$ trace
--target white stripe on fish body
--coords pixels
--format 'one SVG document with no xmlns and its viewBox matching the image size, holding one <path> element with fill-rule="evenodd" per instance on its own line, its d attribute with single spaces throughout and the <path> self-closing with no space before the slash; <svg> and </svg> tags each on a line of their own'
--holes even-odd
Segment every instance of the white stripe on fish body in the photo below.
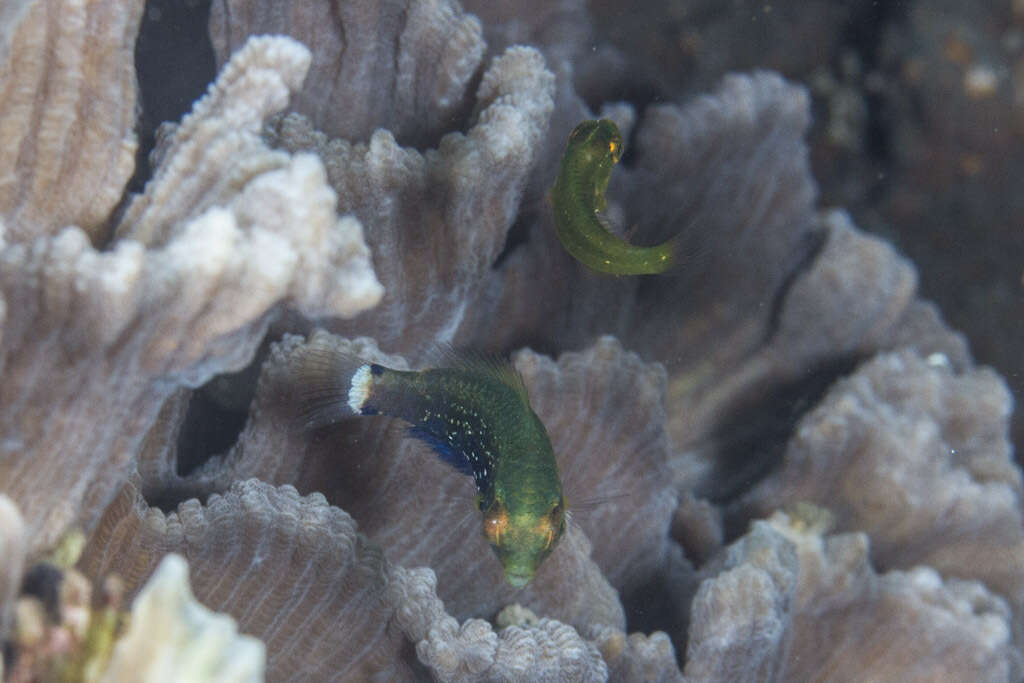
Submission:
<svg viewBox="0 0 1024 683">
<path fill-rule="evenodd" d="M 373 380 L 370 365 L 364 364 L 357 369 L 352 378 L 348 396 L 348 404 L 351 410 L 356 414 L 360 414 L 363 406 L 368 399 Z"/>
</svg>

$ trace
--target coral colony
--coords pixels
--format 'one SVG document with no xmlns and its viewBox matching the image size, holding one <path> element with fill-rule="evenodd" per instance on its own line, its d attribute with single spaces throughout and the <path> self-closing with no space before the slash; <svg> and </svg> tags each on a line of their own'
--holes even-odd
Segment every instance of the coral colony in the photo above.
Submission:
<svg viewBox="0 0 1024 683">
<path fill-rule="evenodd" d="M 15 680 L 105 672 L 109 680 L 143 680 L 187 660 L 225 680 L 447 681 L 1006 680 L 1021 677 L 1024 590 L 1021 478 L 1006 434 L 1012 400 L 1000 376 L 974 363 L 962 339 L 918 293 L 914 266 L 841 212 L 818 208 L 804 138 L 811 120 L 806 90 L 767 70 L 726 76 L 702 94 L 680 92 L 641 109 L 617 101 L 631 77 L 629 55 L 598 36 L 581 1 L 507 14 L 505 3 L 360 0 L 345 3 L 213 0 L 208 28 L 218 73 L 182 120 L 161 125 L 146 170 L 137 171 L 135 44 L 143 14 L 142 0 L 14 0 L 0 10 L 0 328 L 0 622 L 5 674 Z M 398 418 L 341 416 L 314 430 L 303 420 L 304 362 L 313 346 L 392 372 L 436 367 L 439 347 L 507 357 L 524 393 L 487 385 L 501 401 L 523 395 L 517 414 L 536 416 L 554 455 L 570 518 L 554 493 L 532 520 L 545 557 L 509 571 L 490 549 L 512 525 L 473 482 L 430 452 Z M 636 246 L 672 242 L 680 262 L 664 274 L 620 277 L 592 272 L 565 251 L 556 234 L 549 193 L 574 126 L 599 117 L 615 123 L 629 148 L 608 185 L 601 225 Z"/>
</svg>

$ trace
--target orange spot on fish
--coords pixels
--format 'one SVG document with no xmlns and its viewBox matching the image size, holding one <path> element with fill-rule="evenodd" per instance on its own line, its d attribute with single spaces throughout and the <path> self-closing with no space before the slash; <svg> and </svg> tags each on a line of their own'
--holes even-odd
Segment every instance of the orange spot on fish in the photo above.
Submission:
<svg viewBox="0 0 1024 683">
<path fill-rule="evenodd" d="M 503 508 L 499 508 L 490 512 L 485 516 L 483 526 L 485 535 L 489 542 L 495 545 L 500 545 L 501 538 L 508 529 L 509 521 L 507 512 Z"/>
</svg>

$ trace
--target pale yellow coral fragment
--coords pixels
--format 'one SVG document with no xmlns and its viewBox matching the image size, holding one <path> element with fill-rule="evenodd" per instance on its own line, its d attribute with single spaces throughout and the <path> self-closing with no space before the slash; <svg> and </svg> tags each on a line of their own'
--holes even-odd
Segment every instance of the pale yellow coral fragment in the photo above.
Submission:
<svg viewBox="0 0 1024 683">
<path fill-rule="evenodd" d="M 258 639 L 238 633 L 236 622 L 229 616 L 212 612 L 195 600 L 188 583 L 188 566 L 182 557 L 173 554 L 166 556 L 133 604 L 129 629 L 117 643 L 109 666 L 102 680 L 106 683 L 225 683 L 262 681 L 265 667 L 265 647 Z"/>
</svg>

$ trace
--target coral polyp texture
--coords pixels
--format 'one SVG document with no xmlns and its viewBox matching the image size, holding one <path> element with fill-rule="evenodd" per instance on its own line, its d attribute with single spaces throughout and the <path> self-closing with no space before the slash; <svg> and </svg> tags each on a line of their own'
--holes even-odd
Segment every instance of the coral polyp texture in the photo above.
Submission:
<svg viewBox="0 0 1024 683">
<path fill-rule="evenodd" d="M 139 36 L 141 1 L 17 0 L 0 12 L 0 283 L 0 632 L 9 671 L 56 671 L 37 580 L 66 538 L 86 538 L 67 586 L 117 586 L 132 611 L 124 627 L 103 630 L 108 680 L 169 680 L 183 658 L 223 680 L 553 681 L 1018 680 L 1024 672 L 1024 532 L 1021 477 L 1007 436 L 1012 400 L 998 373 L 975 365 L 966 342 L 918 292 L 916 267 L 883 239 L 862 232 L 845 211 L 819 208 L 804 137 L 812 121 L 808 92 L 769 70 L 726 76 L 705 93 L 671 92 L 645 109 L 620 100 L 642 59 L 602 39 L 582 2 L 468 3 L 439 0 L 357 0 L 345 3 L 213 0 L 206 35 L 218 73 L 181 119 L 161 124 L 147 165 L 136 168 L 137 95 L 133 43 Z M 310 343 L 397 369 L 430 368 L 457 348 L 508 356 L 553 444 L 571 519 L 530 584 L 510 586 L 481 532 L 473 482 L 439 460 L 398 421 L 374 415 L 311 430 L 301 415 L 299 362 Z M 548 193 L 573 125 L 597 116 L 615 120 L 629 147 L 607 190 L 609 226 L 636 245 L 677 239 L 681 264 L 662 276 L 600 276 L 575 261 L 556 239 Z M 50 630 L 79 623 L 57 603 Z"/>
</svg>

